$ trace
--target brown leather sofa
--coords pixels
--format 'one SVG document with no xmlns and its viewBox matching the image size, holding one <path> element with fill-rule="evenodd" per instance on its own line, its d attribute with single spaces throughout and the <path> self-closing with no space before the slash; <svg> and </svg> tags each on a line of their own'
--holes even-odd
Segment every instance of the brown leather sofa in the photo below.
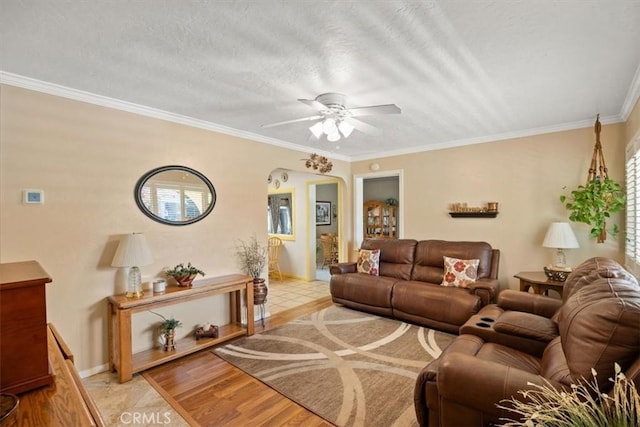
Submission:
<svg viewBox="0 0 640 427">
<path fill-rule="evenodd" d="M 331 267 L 330 289 L 333 301 L 351 308 L 400 319 L 457 334 L 460 327 L 483 306 L 494 302 L 499 289 L 497 278 L 500 252 L 484 242 L 458 242 L 437 240 L 387 239 L 364 239 L 361 249 L 380 249 L 379 276 L 357 273 L 356 263 L 340 263 Z M 441 286 L 444 273 L 444 256 L 461 259 L 480 259 L 477 280 L 467 288 Z"/>
<path fill-rule="evenodd" d="M 614 376 L 614 363 L 618 363 L 626 376 L 640 386 L 640 287 L 636 279 L 613 260 L 602 258 L 593 258 L 580 265 L 565 282 L 564 301 L 554 300 L 544 296 L 506 290 L 501 293 L 497 304 L 485 307 L 462 328 L 466 333 L 459 336 L 443 351 L 442 355 L 424 368 L 416 381 L 414 400 L 417 418 L 421 426 L 485 426 L 498 423 L 502 417 L 517 418 L 516 414 L 500 409 L 496 405 L 504 399 L 522 398 L 518 391 L 532 388 L 528 383 L 543 385 L 545 379 L 554 387 L 567 389 L 581 378 L 592 380 L 591 368 L 596 369 L 600 391 L 607 392 L 611 386 L 609 379 Z M 471 328 L 470 323 L 479 320 L 490 327 Z M 505 324 L 503 328 L 497 327 L 502 320 Z"/>
</svg>

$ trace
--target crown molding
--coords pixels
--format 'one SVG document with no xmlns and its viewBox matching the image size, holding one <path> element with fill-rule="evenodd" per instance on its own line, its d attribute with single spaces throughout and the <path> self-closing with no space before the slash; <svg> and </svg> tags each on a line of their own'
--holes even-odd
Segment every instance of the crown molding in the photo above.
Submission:
<svg viewBox="0 0 640 427">
<path fill-rule="evenodd" d="M 371 160 L 388 157 L 419 153 L 457 147 L 498 141 L 532 136 L 550 133 L 566 131 L 584 128 L 593 126 L 593 120 L 589 119 L 544 127 L 529 129 L 520 131 L 497 134 L 474 138 L 463 139 L 398 150 L 380 152 L 358 156 L 352 156 L 350 160 L 355 161 Z M 624 122 L 620 115 L 601 117 L 600 121 L 603 125 Z"/>
<path fill-rule="evenodd" d="M 630 87 L 622 107 L 620 115 L 621 115 L 625 122 L 631 113 L 637 102 L 640 97 L 640 65 L 639 65 L 632 80 Z"/>
<path fill-rule="evenodd" d="M 194 118 L 157 109 L 80 90 L 3 71 L 0 71 L 0 84 L 9 85 L 87 103 L 158 119 L 228 135 L 305 153 L 315 153 L 338 160 L 350 161 L 350 157 L 307 147 L 241 130 Z"/>
<path fill-rule="evenodd" d="M 593 126 L 591 119 L 519 131 L 444 142 L 409 148 L 353 156 L 339 155 L 333 152 L 319 150 L 276 139 L 198 119 L 100 95 L 3 71 L 0 71 L 0 84 L 5 84 L 91 104 L 106 107 L 215 132 L 305 153 L 316 153 L 326 157 L 349 162 L 412 154 L 483 143 L 578 129 Z M 618 115 L 604 117 L 600 119 L 602 124 L 609 124 L 623 122 L 627 120 L 640 95 L 640 65 L 636 71 L 635 75 L 621 111 Z"/>
</svg>

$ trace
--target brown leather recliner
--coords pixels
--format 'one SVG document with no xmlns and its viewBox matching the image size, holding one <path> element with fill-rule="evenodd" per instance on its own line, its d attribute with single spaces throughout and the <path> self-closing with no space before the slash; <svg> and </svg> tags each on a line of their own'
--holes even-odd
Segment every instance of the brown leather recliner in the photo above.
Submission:
<svg viewBox="0 0 640 427">
<path fill-rule="evenodd" d="M 518 418 L 516 414 L 497 408 L 503 399 L 521 398 L 517 391 L 533 388 L 527 383 L 544 384 L 544 378 L 557 388 L 567 388 L 582 378 L 592 380 L 591 368 L 596 369 L 600 391 L 607 392 L 611 385 L 609 379 L 614 376 L 614 363 L 618 363 L 627 377 L 640 387 L 640 287 L 636 279 L 614 261 L 595 258 L 584 263 L 567 279 L 566 300 L 555 310 L 547 297 L 522 293 L 521 298 L 511 300 L 511 308 L 528 309 L 522 315 L 531 321 L 531 310 L 549 321 L 542 340 L 535 336 L 537 325 L 532 323 L 529 334 L 515 328 L 516 333 L 510 336 L 506 333 L 481 336 L 469 334 L 459 335 L 440 357 L 424 368 L 416 382 L 414 401 L 418 420 L 421 426 L 485 426 L 500 422 L 502 418 Z M 536 341 L 547 342 L 541 354 L 531 343 Z M 511 317 L 519 321 L 515 310 L 505 310 L 512 312 Z M 553 328 L 548 326 L 555 323 L 557 336 L 553 337 Z M 517 323 L 526 326 L 526 322 Z"/>
</svg>

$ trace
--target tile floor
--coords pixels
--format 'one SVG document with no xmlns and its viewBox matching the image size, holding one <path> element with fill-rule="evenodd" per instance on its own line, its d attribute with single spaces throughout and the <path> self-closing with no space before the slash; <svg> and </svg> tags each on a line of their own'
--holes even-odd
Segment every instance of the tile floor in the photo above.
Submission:
<svg viewBox="0 0 640 427">
<path fill-rule="evenodd" d="M 172 427 L 187 427 L 188 423 L 179 415 L 141 375 L 136 374 L 131 381 L 123 384 L 119 383 L 116 375 L 110 372 L 105 372 L 83 379 L 85 387 L 94 400 L 107 426 L 147 426 L 168 425 Z M 310 282 L 289 279 L 277 280 L 272 278 L 269 283 L 268 310 L 271 314 L 279 312 L 314 300 L 329 295 L 329 282 L 318 280 Z M 318 271 L 316 277 L 328 278 L 328 269 Z"/>
</svg>

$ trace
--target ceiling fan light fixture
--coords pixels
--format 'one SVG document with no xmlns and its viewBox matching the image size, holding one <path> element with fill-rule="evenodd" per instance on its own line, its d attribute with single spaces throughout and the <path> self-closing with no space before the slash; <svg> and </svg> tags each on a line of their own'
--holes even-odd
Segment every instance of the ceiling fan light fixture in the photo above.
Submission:
<svg viewBox="0 0 640 427">
<path fill-rule="evenodd" d="M 340 140 L 340 134 L 337 130 L 333 133 L 327 135 L 327 140 L 330 142 L 335 142 L 339 140 Z"/>
<path fill-rule="evenodd" d="M 344 138 L 348 138 L 354 129 L 354 125 L 353 127 L 350 123 L 343 121 L 341 121 L 338 126 L 338 128 L 344 137 Z"/>
<path fill-rule="evenodd" d="M 337 128 L 335 119 L 331 118 L 326 118 L 323 123 L 323 130 L 325 134 L 330 135 L 334 134 L 338 132 L 338 128 Z"/>
<path fill-rule="evenodd" d="M 317 123 L 310 127 L 309 128 L 309 129 L 316 138 L 316 139 L 320 139 L 322 137 L 323 133 L 323 123 L 321 122 L 317 122 Z"/>
</svg>

